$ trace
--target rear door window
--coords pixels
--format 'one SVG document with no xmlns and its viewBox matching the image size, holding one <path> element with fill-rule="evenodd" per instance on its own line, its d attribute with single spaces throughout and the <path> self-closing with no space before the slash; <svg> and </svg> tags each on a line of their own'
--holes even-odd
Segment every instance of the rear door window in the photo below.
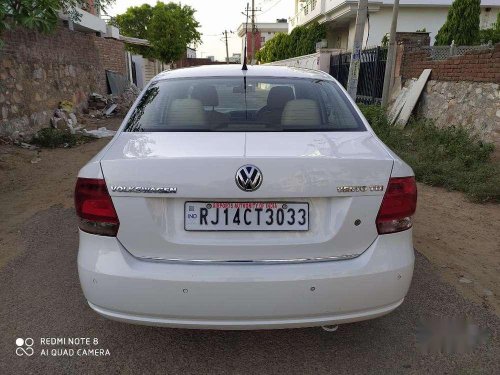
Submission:
<svg viewBox="0 0 500 375">
<path fill-rule="evenodd" d="M 346 96 L 334 82 L 325 80 L 255 77 L 209 77 L 200 78 L 167 79 L 153 83 L 143 95 L 125 127 L 125 131 L 132 132 L 140 131 L 144 132 L 233 131 L 249 132 L 256 131 L 366 131 L 364 125 Z"/>
</svg>

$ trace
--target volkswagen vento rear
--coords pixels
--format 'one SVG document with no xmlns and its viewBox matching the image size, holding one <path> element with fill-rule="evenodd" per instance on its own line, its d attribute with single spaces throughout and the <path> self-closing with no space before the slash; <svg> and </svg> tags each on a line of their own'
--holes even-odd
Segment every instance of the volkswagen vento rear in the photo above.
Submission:
<svg viewBox="0 0 500 375">
<path fill-rule="evenodd" d="M 161 74 L 143 91 L 112 142 L 81 170 L 76 187 L 75 198 L 80 224 L 79 274 L 85 297 L 95 311 L 109 318 L 133 323 L 193 328 L 238 329 L 281 328 L 336 324 L 374 318 L 390 312 L 402 303 L 411 281 L 414 261 L 411 227 L 416 204 L 416 188 L 412 170 L 377 138 L 354 104 L 335 80 L 322 72 L 279 67 L 251 67 L 245 72 L 233 66 L 182 69 Z"/>
</svg>

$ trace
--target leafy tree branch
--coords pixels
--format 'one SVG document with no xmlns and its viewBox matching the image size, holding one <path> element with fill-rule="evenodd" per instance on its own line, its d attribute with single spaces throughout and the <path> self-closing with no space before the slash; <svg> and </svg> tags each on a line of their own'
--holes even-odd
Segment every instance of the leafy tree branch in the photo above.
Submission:
<svg viewBox="0 0 500 375">
<path fill-rule="evenodd" d="M 32 30 L 43 32 L 50 32 L 56 28 L 58 20 L 58 13 L 61 12 L 68 14 L 70 20 L 77 21 L 82 17 L 79 9 L 84 9 L 88 7 L 88 0 L 0 0 L 0 35 L 4 30 L 20 26 Z M 93 5 L 95 9 L 103 11 L 108 6 L 112 4 L 116 0 L 94 0 Z M 2 42 L 0 39 L 0 47 Z"/>
</svg>

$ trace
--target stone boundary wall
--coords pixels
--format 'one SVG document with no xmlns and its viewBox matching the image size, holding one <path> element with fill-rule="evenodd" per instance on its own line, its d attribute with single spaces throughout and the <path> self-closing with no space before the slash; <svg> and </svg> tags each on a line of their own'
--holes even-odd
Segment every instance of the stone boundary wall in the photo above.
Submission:
<svg viewBox="0 0 500 375">
<path fill-rule="evenodd" d="M 438 127 L 446 127 L 452 125 L 459 125 L 471 128 L 473 132 L 477 133 L 483 140 L 494 143 L 496 147 L 500 147 L 500 95 L 499 84 L 495 83 L 462 81 L 440 81 L 432 80 L 427 82 L 426 87 L 420 99 L 419 104 L 416 110 L 417 115 L 433 120 Z"/>
<path fill-rule="evenodd" d="M 406 79 L 418 78 L 424 69 L 432 69 L 430 80 L 449 81 L 460 81 L 481 82 L 500 83 L 500 42 L 492 48 L 484 50 L 472 51 L 466 53 L 460 56 L 454 56 L 445 60 L 432 60 L 429 49 L 411 48 L 407 51 L 406 46 L 403 46 L 403 53 L 401 67 L 401 75 L 404 81 Z"/>
<path fill-rule="evenodd" d="M 85 107 L 89 93 L 96 92 L 103 94 L 107 93 L 105 69 L 114 70 L 122 74 L 126 74 L 126 64 L 124 48 L 122 41 L 100 38 L 95 35 L 69 30 L 61 24 L 53 33 L 44 34 L 19 28 L 2 32 L 2 38 L 5 44 L 0 51 L 0 135 L 10 136 L 18 132 L 28 137 L 43 127 L 48 126 L 54 110 L 61 101 L 70 101 L 79 109 Z"/>
</svg>

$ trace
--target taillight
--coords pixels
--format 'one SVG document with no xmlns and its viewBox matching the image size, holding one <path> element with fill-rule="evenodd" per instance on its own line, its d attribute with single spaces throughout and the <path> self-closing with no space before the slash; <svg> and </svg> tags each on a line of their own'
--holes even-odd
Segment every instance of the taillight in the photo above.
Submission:
<svg viewBox="0 0 500 375">
<path fill-rule="evenodd" d="M 79 227 L 83 231 L 93 234 L 108 236 L 116 236 L 119 226 L 119 221 L 110 195 L 109 195 L 104 179 L 78 178 L 75 190 L 75 206 L 77 214 L 80 219 Z"/>
<path fill-rule="evenodd" d="M 404 177 L 402 178 L 390 178 L 380 209 L 376 221 L 378 233 L 383 234 L 394 233 L 406 230 L 412 227 L 412 221 L 411 217 L 416 210 L 417 194 L 416 182 L 414 177 Z"/>
</svg>

